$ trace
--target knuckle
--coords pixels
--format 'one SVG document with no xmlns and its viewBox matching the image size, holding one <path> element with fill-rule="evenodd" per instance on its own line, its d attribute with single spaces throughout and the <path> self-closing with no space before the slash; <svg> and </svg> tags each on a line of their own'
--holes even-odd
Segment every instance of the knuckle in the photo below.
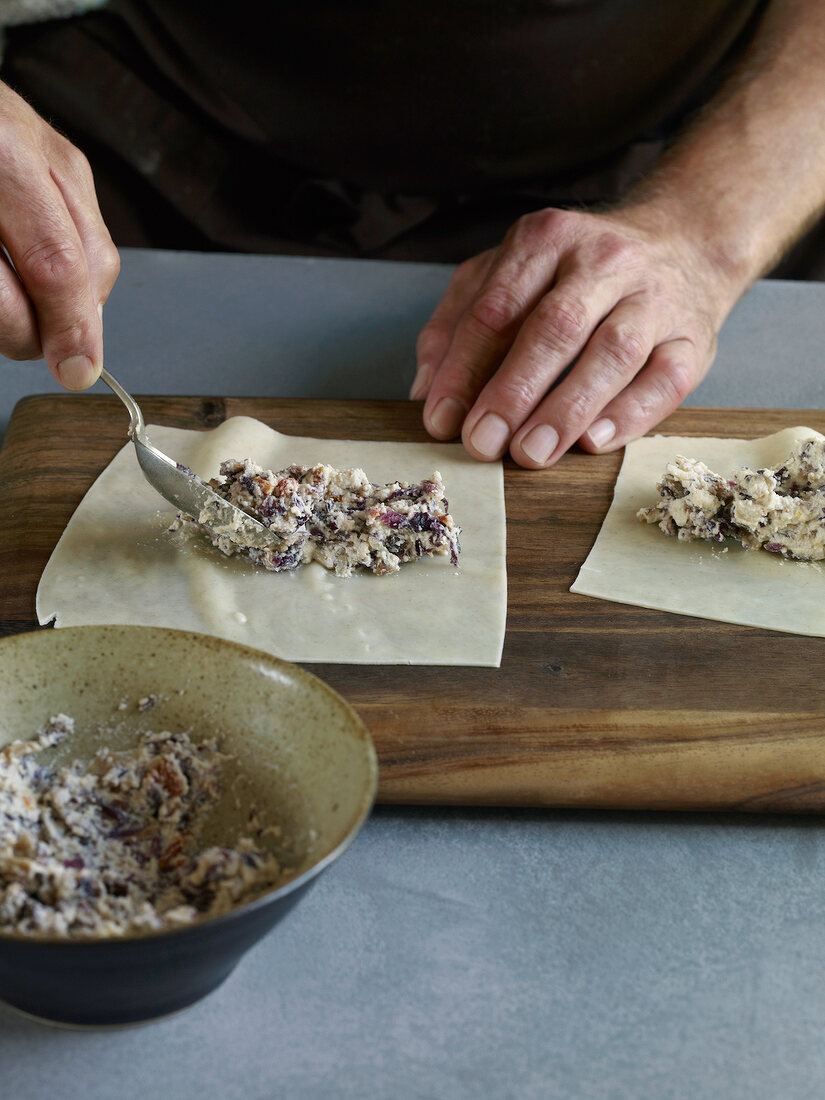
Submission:
<svg viewBox="0 0 825 1100">
<path fill-rule="evenodd" d="M 487 289 L 474 301 L 470 309 L 470 318 L 475 327 L 497 336 L 506 333 L 518 319 L 522 307 L 520 302 L 510 289 L 503 285 L 498 285 Z"/>
<path fill-rule="evenodd" d="M 47 346 L 47 351 L 52 351 L 60 358 L 68 354 L 76 354 L 79 349 L 84 349 L 88 344 L 91 337 L 90 329 L 85 320 L 73 320 L 63 325 L 53 325 L 48 330 L 44 330 L 44 341 Z"/>
<path fill-rule="evenodd" d="M 579 426 L 589 422 L 595 399 L 593 390 L 576 387 L 564 387 L 563 391 L 559 391 L 556 400 L 558 422 L 568 428 L 572 427 L 574 432 L 578 432 Z"/>
<path fill-rule="evenodd" d="M 526 376 L 497 379 L 493 408 L 499 411 L 508 410 L 508 418 L 512 421 L 514 415 L 516 420 L 520 421 L 533 409 L 546 390 L 546 386 L 537 379 Z"/>
<path fill-rule="evenodd" d="M 77 245 L 68 238 L 49 237 L 41 240 L 24 251 L 18 260 L 18 267 L 25 284 L 35 290 L 53 290 L 56 285 L 73 282 L 84 265 L 83 258 Z"/>
<path fill-rule="evenodd" d="M 694 364 L 682 356 L 672 355 L 662 355 L 657 364 L 655 371 L 651 371 L 651 380 L 657 387 L 662 398 L 679 403 L 693 390 L 699 379 L 699 372 Z"/>
<path fill-rule="evenodd" d="M 601 267 L 611 270 L 635 266 L 639 256 L 639 246 L 637 242 L 614 231 L 607 231 L 600 236 L 595 247 L 595 260 Z"/>
<path fill-rule="evenodd" d="M 91 167 L 87 158 L 83 152 L 61 135 L 55 133 L 54 137 L 58 144 L 58 148 L 63 161 L 72 175 L 86 182 L 91 182 L 93 176 Z"/>
<path fill-rule="evenodd" d="M 588 318 L 586 309 L 581 303 L 573 299 L 546 298 L 537 308 L 535 314 L 538 341 L 552 350 L 561 350 L 566 351 L 581 344 L 588 331 Z"/>
<path fill-rule="evenodd" d="M 549 207 L 520 216 L 513 225 L 509 235 L 513 241 L 526 242 L 532 246 L 537 245 L 544 245 L 561 237 L 566 233 L 570 216 L 568 212 L 555 208 Z"/>
<path fill-rule="evenodd" d="M 645 428 L 677 407 L 692 390 L 696 381 L 694 373 L 690 366 L 682 357 L 672 356 L 659 358 L 656 369 L 649 372 L 643 386 L 630 388 L 627 393 L 627 402 L 625 406 L 623 420 L 637 428 Z"/>
<path fill-rule="evenodd" d="M 534 213 L 531 217 L 534 228 L 541 236 L 554 236 L 567 227 L 571 216 L 569 212 L 553 207 L 546 207 Z"/>
<path fill-rule="evenodd" d="M 626 322 L 607 322 L 602 326 L 601 349 L 609 365 L 615 366 L 621 374 L 637 370 L 646 358 L 647 346 L 640 331 L 634 326 Z"/>
<path fill-rule="evenodd" d="M 668 410 L 676 407 L 680 401 L 668 393 L 667 387 L 660 387 L 658 383 L 654 383 L 641 392 L 630 396 L 624 406 L 622 419 L 626 426 L 634 430 L 642 430 L 666 414 Z"/>
<path fill-rule="evenodd" d="M 101 272 L 106 290 L 110 290 L 119 275 L 121 267 L 121 262 L 119 253 L 110 238 L 103 246 L 100 259 L 101 265 Z"/>
<path fill-rule="evenodd" d="M 432 354 L 443 347 L 448 338 L 448 326 L 438 318 L 431 318 L 420 331 L 416 341 L 416 352 L 419 360 Z"/>
</svg>

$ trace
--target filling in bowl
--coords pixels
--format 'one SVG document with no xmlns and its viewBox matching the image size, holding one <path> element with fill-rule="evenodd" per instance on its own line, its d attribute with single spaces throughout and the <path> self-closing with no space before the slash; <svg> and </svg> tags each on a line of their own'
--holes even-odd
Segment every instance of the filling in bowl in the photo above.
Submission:
<svg viewBox="0 0 825 1100">
<path fill-rule="evenodd" d="M 12 742 L 0 751 L 0 931 L 64 937 L 104 937 L 169 928 L 223 913 L 288 880 L 292 875 L 265 846 L 266 835 L 277 830 L 266 826 L 253 806 L 243 833 L 231 846 L 204 845 L 200 838 L 222 793 L 221 767 L 230 760 L 213 741 L 194 743 L 186 733 L 142 732 L 135 747 L 117 751 L 102 747 L 88 765 L 78 760 L 59 768 L 43 762 L 42 751 L 71 737 L 74 727 L 73 719 L 62 714 L 52 719 L 34 740 Z"/>
</svg>

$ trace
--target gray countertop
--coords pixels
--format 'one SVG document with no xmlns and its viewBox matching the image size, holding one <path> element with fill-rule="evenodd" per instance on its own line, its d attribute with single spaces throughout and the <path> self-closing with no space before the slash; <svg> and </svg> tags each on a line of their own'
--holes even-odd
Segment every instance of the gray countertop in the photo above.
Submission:
<svg viewBox="0 0 825 1100">
<path fill-rule="evenodd" d="M 806 1100 L 825 1091 L 825 988 L 819 975 L 825 956 L 825 835 L 819 820 L 748 816 L 378 808 L 350 850 L 214 995 L 174 1019 L 116 1032 L 72 1032 L 37 1025 L 0 1006 L 0 1096 L 9 1100 L 143 1100 L 233 1100 L 544 1098 L 600 1100 Z M 106 310 L 107 366 L 134 392 L 403 398 L 412 375 L 414 338 L 447 281 L 449 269 L 440 266 L 126 251 L 120 280 Z M 825 409 L 821 355 L 825 286 L 762 282 L 740 303 L 723 330 L 717 363 L 691 403 Z M 20 396 L 56 389 L 42 365 L 1 362 L 0 431 Z"/>
</svg>

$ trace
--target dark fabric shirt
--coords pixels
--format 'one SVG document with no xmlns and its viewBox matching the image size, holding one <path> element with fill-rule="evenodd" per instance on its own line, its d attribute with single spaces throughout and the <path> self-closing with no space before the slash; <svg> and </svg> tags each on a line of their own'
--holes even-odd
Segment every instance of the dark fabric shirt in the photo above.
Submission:
<svg viewBox="0 0 825 1100">
<path fill-rule="evenodd" d="M 366 187 L 411 193 L 476 188 L 480 184 L 521 183 L 591 163 L 662 125 L 695 97 L 737 40 L 757 7 L 757 0 L 487 0 L 349 0 L 322 0 L 299 4 L 234 3 L 229 27 L 225 6 L 128 0 L 111 0 L 111 10 L 119 12 L 173 82 L 193 94 L 213 118 L 265 145 L 277 157 L 315 173 Z"/>
<path fill-rule="evenodd" d="M 711 94 L 760 15 L 761 0 L 415 0 L 360 0 L 274 5 L 238 0 L 229 8 L 177 0 L 111 0 L 103 11 L 11 33 L 6 76 L 89 154 L 107 197 L 109 175 L 128 172 L 139 203 L 161 203 L 218 246 L 269 251 L 285 240 L 368 254 L 451 208 L 495 202 L 508 211 L 513 204 L 611 199 L 657 154 L 691 111 Z"/>
</svg>

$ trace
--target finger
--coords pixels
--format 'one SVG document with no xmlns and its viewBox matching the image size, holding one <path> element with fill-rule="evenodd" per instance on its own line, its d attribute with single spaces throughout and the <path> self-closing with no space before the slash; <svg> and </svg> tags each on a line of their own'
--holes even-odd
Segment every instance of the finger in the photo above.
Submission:
<svg viewBox="0 0 825 1100">
<path fill-rule="evenodd" d="M 38 158 L 26 164 L 13 165 L 14 177 L 4 179 L 4 191 L 9 197 L 0 214 L 0 232 L 19 277 L 35 309 L 42 348 L 49 368 L 61 384 L 70 389 L 84 389 L 95 381 L 102 365 L 102 326 L 97 303 L 91 289 L 89 270 L 80 236 L 59 189 Z"/>
<path fill-rule="evenodd" d="M 676 409 L 697 386 L 709 369 L 715 356 L 716 342 L 704 350 L 690 340 L 682 338 L 661 344 L 654 350 L 647 364 L 628 387 L 604 408 L 579 441 L 582 448 L 592 453 L 611 451 L 631 440 L 643 435 Z"/>
<path fill-rule="evenodd" d="M 577 272 L 560 279 L 552 291 L 543 297 L 522 325 L 512 346 L 501 365 L 473 403 L 463 425 L 462 439 L 469 452 L 483 461 L 498 458 L 506 451 L 513 434 L 533 411 L 566 368 L 579 356 L 603 318 L 616 307 L 618 288 L 616 280 L 607 278 L 594 282 Z"/>
<path fill-rule="evenodd" d="M 623 297 L 639 290 L 642 276 L 638 244 L 609 229 L 597 226 L 592 218 L 549 208 L 521 219 L 511 229 L 483 286 L 456 331 L 448 353 L 432 385 L 424 412 L 425 425 L 436 438 L 451 438 L 464 423 L 462 436 L 466 443 L 485 419 L 472 447 L 477 457 L 493 457 L 503 452 L 510 434 L 553 382 L 579 354 L 597 325 Z M 476 403 L 483 388 L 511 354 L 525 368 L 509 376 L 519 391 L 505 395 L 504 414 L 516 405 L 522 412 L 515 420 Z"/>
<path fill-rule="evenodd" d="M 61 145 L 60 168 L 52 170 L 52 177 L 62 196 L 70 216 L 75 225 L 83 247 L 89 270 L 89 279 L 92 295 L 97 305 L 104 305 L 120 272 L 120 258 L 99 208 L 92 172 L 86 157 L 66 140 L 59 138 Z"/>
<path fill-rule="evenodd" d="M 552 456 L 564 453 L 586 430 L 609 401 L 624 390 L 644 366 L 659 338 L 657 313 L 650 309 L 639 296 L 634 295 L 619 302 L 595 330 L 572 370 L 542 399 L 534 397 L 532 406 L 526 407 L 511 401 L 509 407 L 502 404 L 508 392 L 527 392 L 526 383 L 516 377 L 515 384 L 500 371 L 478 403 L 491 408 L 506 408 L 515 423 L 510 449 L 515 461 L 540 467 L 546 465 Z M 477 415 L 474 408 L 465 428 L 469 435 L 471 453 L 484 420 L 475 427 L 472 418 Z M 524 370 L 521 362 L 513 370 Z"/>
<path fill-rule="evenodd" d="M 424 412 L 424 422 L 429 432 L 437 438 L 448 439 L 457 434 L 466 415 L 485 384 L 501 364 L 525 319 L 546 291 L 556 272 L 557 257 L 549 246 L 543 253 L 506 243 L 496 254 L 476 292 L 466 304 L 464 311 L 455 324 L 449 347 L 432 382 Z"/>
<path fill-rule="evenodd" d="M 42 356 L 36 316 L 31 302 L 24 290 L 16 273 L 4 254 L 0 251 L 0 354 L 11 360 L 34 360 Z"/>
<path fill-rule="evenodd" d="M 410 391 L 410 399 L 419 400 L 427 396 L 434 377 L 448 351 L 456 325 L 480 287 L 492 260 L 492 251 L 472 258 L 456 268 L 440 301 L 429 320 L 420 333 L 416 344 L 417 372 Z"/>
</svg>

